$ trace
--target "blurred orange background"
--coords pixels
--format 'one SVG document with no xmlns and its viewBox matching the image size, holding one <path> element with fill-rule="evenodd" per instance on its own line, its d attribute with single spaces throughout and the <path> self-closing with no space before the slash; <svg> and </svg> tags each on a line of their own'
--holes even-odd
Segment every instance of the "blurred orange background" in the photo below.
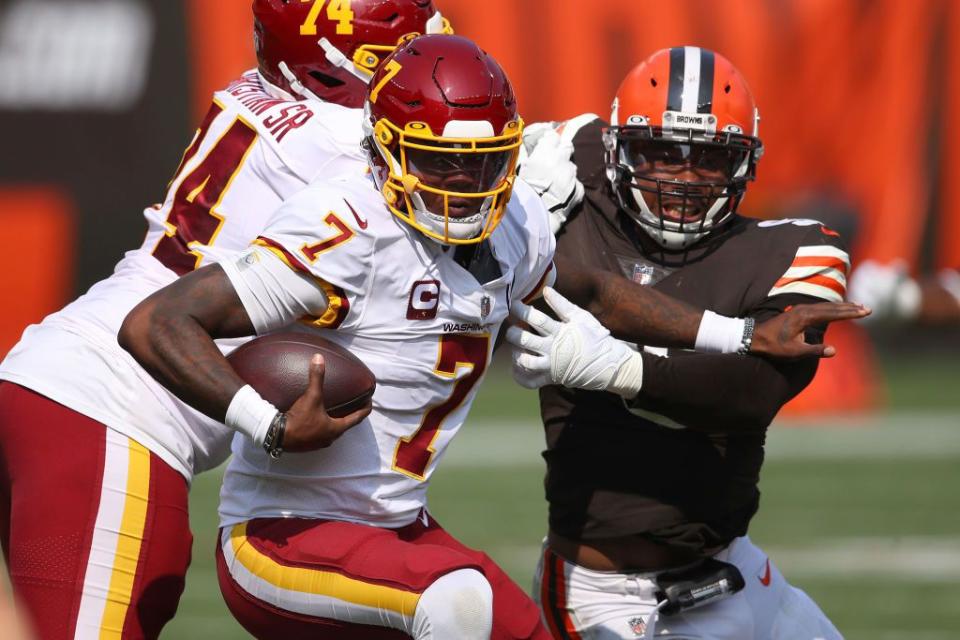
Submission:
<svg viewBox="0 0 960 640">
<path fill-rule="evenodd" d="M 528 122 L 563 119 L 586 111 L 608 116 L 610 103 L 621 78 L 639 61 L 657 49 L 689 43 L 712 48 L 729 58 L 747 77 L 761 110 L 761 134 L 767 150 L 746 206 L 751 215 L 772 216 L 789 202 L 819 192 L 844 200 L 865 217 L 855 254 L 884 261 L 900 257 L 919 263 L 923 233 L 935 201 L 948 204 L 960 196 L 960 127 L 952 114 L 960 114 L 960 3 L 948 0 L 870 0 L 681 0 L 667 4 L 639 0 L 483 0 L 437 0 L 458 33 L 473 38 L 495 56 L 507 70 L 519 94 L 522 113 Z M 248 3 L 225 4 L 193 0 L 191 11 L 195 70 L 194 113 L 199 119 L 211 93 L 241 70 L 255 65 L 249 40 L 252 24 Z M 931 267 L 960 266 L 960 215 L 939 215 Z"/>
</svg>

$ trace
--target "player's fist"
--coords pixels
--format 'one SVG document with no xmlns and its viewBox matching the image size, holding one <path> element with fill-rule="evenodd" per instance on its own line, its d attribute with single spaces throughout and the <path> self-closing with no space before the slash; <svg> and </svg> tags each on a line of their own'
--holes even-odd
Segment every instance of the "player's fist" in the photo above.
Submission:
<svg viewBox="0 0 960 640">
<path fill-rule="evenodd" d="M 372 409 L 372 398 L 364 406 L 340 418 L 331 417 L 326 410 L 322 389 L 325 372 L 325 363 L 321 354 L 315 354 L 311 360 L 308 386 L 303 395 L 297 399 L 286 413 L 286 426 L 282 441 L 282 449 L 293 452 L 308 451 L 328 447 L 344 433 L 367 417 Z"/>
</svg>

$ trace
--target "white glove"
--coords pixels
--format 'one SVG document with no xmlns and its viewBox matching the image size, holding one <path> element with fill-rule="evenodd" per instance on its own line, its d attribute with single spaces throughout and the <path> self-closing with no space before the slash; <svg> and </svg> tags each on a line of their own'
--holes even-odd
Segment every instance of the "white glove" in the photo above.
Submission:
<svg viewBox="0 0 960 640">
<path fill-rule="evenodd" d="M 561 123 L 556 121 L 542 122 L 529 124 L 525 124 L 522 136 L 522 143 L 520 161 L 521 163 L 526 161 L 534 150 L 544 134 L 551 131 L 556 133 Z"/>
<path fill-rule="evenodd" d="M 918 313 L 921 300 L 921 294 L 919 286 L 909 275 L 906 261 L 898 260 L 888 264 L 881 264 L 870 259 L 861 263 L 851 274 L 848 291 L 848 299 L 872 308 L 873 313 L 863 320 L 869 323 L 882 322 L 900 322 L 912 320 Z"/>
<path fill-rule="evenodd" d="M 529 184 L 539 195 L 550 215 L 551 230 L 555 235 L 562 227 L 572 210 L 582 201 L 584 194 L 584 186 L 577 178 L 577 168 L 571 159 L 574 149 L 571 141 L 565 140 L 548 124 L 543 125 L 532 125 L 524 131 L 524 148 L 529 152 L 519 168 L 519 177 Z"/>
<path fill-rule="evenodd" d="M 514 326 L 508 329 L 506 338 L 514 347 L 512 356 L 514 380 L 526 388 L 536 388 L 551 384 L 559 384 L 567 387 L 616 393 L 628 398 L 637 395 L 642 385 L 643 362 L 641 355 L 625 343 L 616 339 L 588 312 L 570 302 L 552 288 L 548 287 L 543 292 L 544 299 L 562 321 L 556 321 L 538 310 L 520 303 L 516 304 L 511 311 L 514 318 L 527 323 L 533 331 Z"/>
</svg>

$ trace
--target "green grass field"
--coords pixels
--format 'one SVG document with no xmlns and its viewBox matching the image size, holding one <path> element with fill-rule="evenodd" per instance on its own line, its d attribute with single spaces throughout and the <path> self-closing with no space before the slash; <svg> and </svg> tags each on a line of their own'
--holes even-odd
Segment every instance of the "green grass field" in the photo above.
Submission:
<svg viewBox="0 0 960 640">
<path fill-rule="evenodd" d="M 778 423 L 772 428 L 762 483 L 763 498 L 760 513 L 751 526 L 751 537 L 771 555 L 791 582 L 807 591 L 824 609 L 849 640 L 943 640 L 960 638 L 960 396 L 960 372 L 954 363 L 900 360 L 885 366 L 890 384 L 890 411 L 874 417 L 825 419 L 802 423 Z M 528 588 L 545 526 L 545 506 L 542 497 L 541 437 L 534 394 L 515 386 L 501 367 L 492 371 L 470 418 L 433 480 L 430 495 L 431 511 L 443 525 L 465 542 L 488 552 L 523 586 Z M 195 539 L 193 564 L 177 618 L 166 628 L 164 639 L 221 640 L 248 637 L 227 613 L 219 594 L 213 562 L 218 473 L 197 478 L 190 500 Z"/>
</svg>

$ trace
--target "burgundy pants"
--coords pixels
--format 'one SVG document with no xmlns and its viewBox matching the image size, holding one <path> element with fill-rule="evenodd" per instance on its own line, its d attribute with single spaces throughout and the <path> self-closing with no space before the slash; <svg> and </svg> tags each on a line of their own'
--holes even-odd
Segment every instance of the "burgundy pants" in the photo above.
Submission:
<svg viewBox="0 0 960 640">
<path fill-rule="evenodd" d="M 183 477 L 142 445 L 105 426 L 43 396 L 9 382 L 0 382 L 0 537 L 16 600 L 40 640 L 119 638 L 125 640 L 157 638 L 163 626 L 174 616 L 183 588 L 192 543 L 187 512 L 187 483 Z"/>
<path fill-rule="evenodd" d="M 465 547 L 424 512 L 419 520 L 401 529 L 386 529 L 339 521 L 300 519 L 256 519 L 223 531 L 217 552 L 218 570 L 222 593 L 235 618 L 253 635 L 263 640 L 281 637 L 292 640 L 393 640 L 409 638 L 404 632 L 370 620 L 369 611 L 379 612 L 381 621 L 412 615 L 418 595 L 444 574 L 461 569 L 474 569 L 484 574 L 493 590 L 493 621 L 492 640 L 550 640 L 550 636 L 542 625 L 538 606 L 485 554 Z"/>
</svg>

